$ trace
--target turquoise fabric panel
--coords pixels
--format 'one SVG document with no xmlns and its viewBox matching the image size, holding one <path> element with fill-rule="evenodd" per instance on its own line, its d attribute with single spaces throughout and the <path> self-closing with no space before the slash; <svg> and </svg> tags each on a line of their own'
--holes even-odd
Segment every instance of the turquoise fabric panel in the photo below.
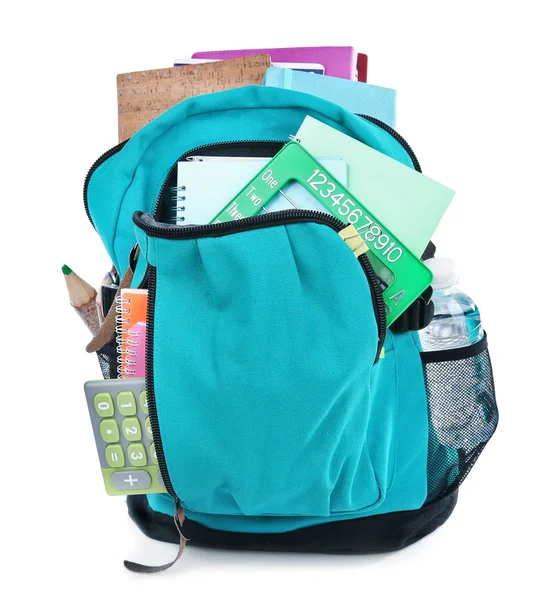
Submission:
<svg viewBox="0 0 555 600">
<path fill-rule="evenodd" d="M 326 517 L 304 516 L 272 517 L 253 517 L 210 514 L 186 510 L 187 517 L 211 528 L 223 530 L 258 533 L 278 533 L 327 522 L 420 508 L 427 498 L 427 435 L 428 429 L 427 406 L 423 384 L 422 368 L 418 350 L 411 333 L 401 334 L 387 334 L 385 356 L 374 368 L 369 400 L 370 407 L 383 406 L 383 412 L 371 410 L 368 431 L 368 444 L 374 447 L 373 458 L 378 472 L 386 461 L 388 465 L 388 477 L 384 501 L 379 505 L 348 513 L 332 515 Z M 383 453 L 378 452 L 378 442 L 371 439 L 379 427 L 379 418 L 389 411 L 384 407 L 391 406 L 392 399 L 396 404 L 396 410 L 392 410 L 393 415 L 386 416 L 386 428 L 394 422 L 394 443 L 387 444 Z M 173 516 L 173 501 L 168 495 L 151 495 L 148 499 L 153 510 Z"/>
<path fill-rule="evenodd" d="M 196 240 L 167 240 L 138 238 L 143 252 L 157 270 L 153 379 L 161 433 L 170 479 L 189 517 L 213 528 L 242 531 L 284 531 L 321 522 L 420 507 L 426 498 L 427 413 L 419 355 L 410 335 L 387 336 L 385 358 L 373 365 L 377 341 L 377 330 L 367 278 L 353 254 L 332 229 L 318 224 L 296 224 Z M 149 499 L 156 511 L 173 512 L 163 495 Z"/>
<path fill-rule="evenodd" d="M 411 159 L 399 142 L 381 128 L 329 102 L 304 93 L 268 87 L 252 86 L 214 93 L 185 100 L 161 115 L 134 135 L 122 150 L 105 162 L 93 173 L 88 188 L 89 211 L 95 225 L 119 273 L 125 271 L 134 239 L 131 217 L 135 210 L 153 212 L 160 190 L 169 171 L 181 155 L 201 145 L 242 140 L 288 140 L 289 135 L 295 133 L 307 114 L 327 123 L 411 167 Z"/>
<path fill-rule="evenodd" d="M 389 360 L 390 368 L 382 373 L 380 385 L 375 388 L 375 394 L 380 397 L 386 393 L 388 386 L 395 385 L 396 389 L 397 415 L 396 444 L 397 450 L 394 483 L 388 491 L 387 501 L 371 514 L 375 514 L 420 508 L 427 498 L 427 457 L 428 435 L 428 414 L 423 372 L 419 349 L 415 343 L 413 333 L 393 334 L 389 331 L 387 338 L 392 340 L 394 367 Z M 388 359 L 387 352 L 384 360 Z"/>
<path fill-rule="evenodd" d="M 330 515 L 381 503 L 388 472 L 376 473 L 366 435 L 370 414 L 368 399 L 371 366 L 377 349 L 377 329 L 368 282 L 356 258 L 334 230 L 322 225 L 302 224 L 269 228 L 216 238 L 187 241 L 149 240 L 148 261 L 157 267 L 154 327 L 154 354 L 153 377 L 160 428 L 169 475 L 176 492 L 189 510 L 218 514 L 273 515 Z"/>
</svg>

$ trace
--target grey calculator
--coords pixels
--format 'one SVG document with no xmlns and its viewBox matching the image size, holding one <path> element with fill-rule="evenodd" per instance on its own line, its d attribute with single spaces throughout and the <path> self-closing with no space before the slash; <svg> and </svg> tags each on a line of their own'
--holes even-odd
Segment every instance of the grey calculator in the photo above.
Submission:
<svg viewBox="0 0 555 600">
<path fill-rule="evenodd" d="M 109 495 L 122 495 L 166 492 L 159 469 L 148 410 L 148 404 L 144 378 L 126 378 L 92 381 L 86 382 L 84 387 L 103 477 L 106 490 Z"/>
</svg>

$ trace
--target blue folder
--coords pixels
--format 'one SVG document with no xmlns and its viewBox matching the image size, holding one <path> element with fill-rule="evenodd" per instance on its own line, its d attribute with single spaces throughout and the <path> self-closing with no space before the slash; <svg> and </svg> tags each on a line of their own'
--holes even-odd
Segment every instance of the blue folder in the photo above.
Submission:
<svg viewBox="0 0 555 600">
<path fill-rule="evenodd" d="M 333 102 L 354 113 L 375 117 L 390 126 L 395 128 L 396 102 L 396 90 L 346 79 L 276 67 L 268 67 L 263 83 L 266 86 L 290 89 L 311 94 Z"/>
</svg>

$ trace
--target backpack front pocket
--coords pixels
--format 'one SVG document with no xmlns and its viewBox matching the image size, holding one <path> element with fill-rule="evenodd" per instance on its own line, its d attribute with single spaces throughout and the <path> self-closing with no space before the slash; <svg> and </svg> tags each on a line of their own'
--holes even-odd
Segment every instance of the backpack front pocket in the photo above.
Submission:
<svg viewBox="0 0 555 600">
<path fill-rule="evenodd" d="M 390 423 L 377 433 L 369 430 L 372 414 L 389 414 L 388 419 L 395 421 L 395 407 L 383 407 L 372 395 L 374 361 L 383 341 L 379 339 L 384 314 L 376 308 L 376 289 L 354 254 L 331 226 L 313 221 L 314 213 L 295 212 L 295 219 L 283 212 L 229 224 L 224 230 L 209 226 L 197 227 L 194 238 L 190 230 L 158 224 L 148 215 L 135 215 L 139 244 L 148 261 L 149 313 L 148 324 L 147 383 L 151 418 L 160 466 L 168 491 L 193 512 L 227 515 L 272 516 L 325 516 L 346 514 L 378 506 L 383 501 L 394 470 L 395 425 Z"/>
</svg>

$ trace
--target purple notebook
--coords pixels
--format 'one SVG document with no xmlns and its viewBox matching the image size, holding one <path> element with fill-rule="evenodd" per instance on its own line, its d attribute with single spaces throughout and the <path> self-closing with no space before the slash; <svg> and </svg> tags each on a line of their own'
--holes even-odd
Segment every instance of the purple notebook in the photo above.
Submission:
<svg viewBox="0 0 555 600">
<path fill-rule="evenodd" d="M 365 82 L 367 81 L 367 55 L 358 53 L 352 46 L 326 46 L 324 47 L 271 48 L 196 52 L 191 58 L 221 59 L 221 60 L 260 54 L 269 54 L 273 61 L 279 62 L 318 63 L 324 66 L 326 75 Z"/>
</svg>

